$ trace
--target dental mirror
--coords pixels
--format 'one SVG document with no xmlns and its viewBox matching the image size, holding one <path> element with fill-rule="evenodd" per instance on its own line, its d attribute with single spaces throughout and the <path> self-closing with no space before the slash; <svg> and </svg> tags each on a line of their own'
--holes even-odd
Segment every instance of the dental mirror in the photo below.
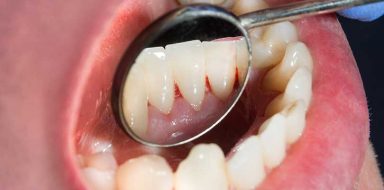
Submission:
<svg viewBox="0 0 384 190">
<path fill-rule="evenodd" d="M 332 0 L 323 2 L 313 1 L 300 2 L 254 12 L 237 17 L 226 10 L 215 6 L 199 4 L 181 7 L 166 14 L 151 24 L 134 40 L 126 51 L 117 69 L 114 80 L 112 92 L 112 103 L 116 117 L 123 129 L 135 140 L 145 145 L 160 147 L 170 147 L 187 143 L 205 134 L 223 120 L 240 98 L 247 82 L 252 58 L 251 46 L 247 31 L 252 28 L 283 21 L 292 20 L 308 16 L 338 11 L 345 8 L 382 1 L 383 0 Z"/>
</svg>

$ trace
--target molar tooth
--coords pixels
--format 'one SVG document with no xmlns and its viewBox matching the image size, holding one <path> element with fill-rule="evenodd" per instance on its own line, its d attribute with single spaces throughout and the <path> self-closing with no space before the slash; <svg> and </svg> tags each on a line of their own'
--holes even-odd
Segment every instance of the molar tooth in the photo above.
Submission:
<svg viewBox="0 0 384 190">
<path fill-rule="evenodd" d="M 298 100 L 302 100 L 304 103 L 305 110 L 307 110 L 312 96 L 312 73 L 305 68 L 298 68 L 298 70 L 294 73 L 289 81 L 283 94 L 281 94 L 274 99 L 267 107 L 265 113 L 266 116 L 270 116 L 281 111 L 288 105 L 292 104 Z"/>
<path fill-rule="evenodd" d="M 297 101 L 292 105 L 286 108 L 281 112 L 286 118 L 286 128 L 287 126 L 286 133 L 286 141 L 288 145 L 292 144 L 298 140 L 302 133 L 305 127 L 305 117 L 306 113 L 304 103 L 302 100 L 298 100 L 300 101 Z"/>
<path fill-rule="evenodd" d="M 128 160 L 118 168 L 116 176 L 117 189 L 122 190 L 154 190 L 152 189 L 161 190 L 172 190 L 173 180 L 173 175 L 172 170 L 164 158 L 156 155 L 145 155 L 140 157 Z"/>
<path fill-rule="evenodd" d="M 84 160 L 86 166 L 89 167 L 95 168 L 101 170 L 115 170 L 117 167 L 117 163 L 112 153 L 108 152 L 106 153 L 98 153 L 90 155 L 91 156 L 84 157 L 85 162 Z"/>
<path fill-rule="evenodd" d="M 255 38 L 251 38 L 252 42 L 252 49 L 253 65 L 257 68 L 263 68 L 275 65 L 283 58 L 286 47 L 288 43 L 298 41 L 298 34 L 295 26 L 290 22 L 280 22 L 282 23 L 273 24 L 265 27 L 264 32 L 261 39 Z"/>
<path fill-rule="evenodd" d="M 147 130 L 148 120 L 148 107 L 147 94 L 145 86 L 145 80 L 143 77 L 143 70 L 142 65 L 134 64 L 131 69 L 128 75 L 123 91 L 123 111 L 128 124 L 134 132 L 140 136 L 144 136 Z"/>
<path fill-rule="evenodd" d="M 286 121 L 284 116 L 280 114 L 276 114 L 264 122 L 261 126 L 259 130 L 259 137 L 262 145 L 264 165 L 269 169 L 272 169 L 279 165 L 283 160 L 285 156 L 286 146 L 286 129 L 285 123 Z"/>
<path fill-rule="evenodd" d="M 263 9 L 268 8 L 268 5 L 262 0 L 237 0 L 234 5 L 232 11 L 237 15 L 239 15 Z"/>
<path fill-rule="evenodd" d="M 245 80 L 246 75 L 248 71 L 249 63 L 249 54 L 248 50 L 247 45 L 244 38 L 240 38 L 240 39 L 236 41 L 236 65 L 237 67 L 239 84 L 243 84 Z"/>
<path fill-rule="evenodd" d="M 173 105 L 174 99 L 174 81 L 171 68 L 168 62 L 165 61 L 165 51 L 163 47 L 157 47 L 153 48 L 146 48 L 140 55 L 137 61 L 138 64 L 142 64 L 145 71 L 145 78 L 148 96 L 149 103 L 159 109 L 162 113 L 166 114 L 170 113 Z"/>
<path fill-rule="evenodd" d="M 192 190 L 196 189 L 203 190 L 228 190 L 228 180 L 226 174 L 226 167 L 224 155 L 221 149 L 215 144 L 201 144 L 195 146 L 190 152 L 187 158 L 180 163 L 177 170 L 175 174 L 175 189 L 180 190 Z"/>
<path fill-rule="evenodd" d="M 202 42 L 205 51 L 206 67 L 206 72 L 213 94 L 217 97 L 222 100 L 226 100 L 231 93 L 234 85 L 236 73 L 236 45 L 234 41 L 212 41 L 208 42 Z"/>
<path fill-rule="evenodd" d="M 242 190 L 255 189 L 262 181 L 265 177 L 265 173 L 263 161 L 262 146 L 260 140 L 258 136 L 250 136 L 237 147 L 233 156 L 229 159 L 227 163 L 228 169 L 228 173 L 231 183 L 231 187 L 233 187 L 237 190 Z"/>
<path fill-rule="evenodd" d="M 166 47 L 166 60 L 171 64 L 173 71 L 173 75 L 182 95 L 191 105 L 196 111 L 200 110 L 201 104 L 204 98 L 205 92 L 205 67 L 204 50 L 199 40 L 192 41 L 174 44 L 168 45 Z"/>
<path fill-rule="evenodd" d="M 89 187 L 93 190 L 115 190 L 115 171 L 111 170 L 100 170 L 95 168 L 89 167 L 87 168 L 83 168 L 82 171 L 84 177 L 88 183 L 87 183 Z"/>
<path fill-rule="evenodd" d="M 297 69 L 297 68 L 302 67 L 306 68 L 312 72 L 313 64 L 312 58 L 308 49 L 304 43 L 300 42 L 289 43 L 288 45 L 283 59 L 280 64 L 279 64 L 273 68 L 268 72 L 263 80 L 263 86 L 265 89 L 278 91 L 283 92 L 289 80 Z"/>
</svg>

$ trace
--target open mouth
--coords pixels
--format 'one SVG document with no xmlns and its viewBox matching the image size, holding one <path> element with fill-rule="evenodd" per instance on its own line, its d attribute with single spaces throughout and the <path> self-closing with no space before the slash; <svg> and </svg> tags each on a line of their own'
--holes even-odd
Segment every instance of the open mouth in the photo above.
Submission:
<svg viewBox="0 0 384 190">
<path fill-rule="evenodd" d="M 139 1 L 114 2 L 104 6 L 101 12 L 92 15 L 78 26 L 92 27 L 78 45 L 82 47 L 76 55 L 64 61 L 76 63 L 68 68 L 62 68 L 66 79 L 54 84 L 65 86 L 58 96 L 64 101 L 54 105 L 61 111 L 51 112 L 57 116 L 49 121 L 54 127 L 44 130 L 56 135 L 57 139 L 45 139 L 46 150 L 54 150 L 58 153 L 45 166 L 52 170 L 53 166 L 60 165 L 63 174 L 51 178 L 61 178 L 61 182 L 48 179 L 46 183 L 59 184 L 65 189 L 155 189 L 269 189 L 353 189 L 363 162 L 368 136 L 368 112 L 361 80 L 346 39 L 335 17 L 328 15 L 304 19 L 294 22 L 285 22 L 253 30 L 251 34 L 253 43 L 254 59 L 251 79 L 241 100 L 225 121 L 207 135 L 186 145 L 172 148 L 154 148 L 141 145 L 131 139 L 127 135 L 117 124 L 111 108 L 110 95 L 113 76 L 120 59 L 128 45 L 141 30 L 160 15 L 177 6 L 175 2 L 166 0 Z M 169 106 L 160 102 L 156 107 L 168 111 Z M 270 6 L 287 2 L 275 0 L 267 2 Z M 225 96 L 226 91 L 217 92 L 217 97 Z M 234 12 L 240 13 L 246 9 L 237 7 Z M 191 109 L 196 109 L 190 99 Z M 255 9 L 265 6 L 262 2 Z M 90 5 L 89 10 L 98 9 Z M 57 66 L 56 70 L 60 70 L 61 66 Z M 98 23 L 93 25 L 85 23 Z"/>
</svg>

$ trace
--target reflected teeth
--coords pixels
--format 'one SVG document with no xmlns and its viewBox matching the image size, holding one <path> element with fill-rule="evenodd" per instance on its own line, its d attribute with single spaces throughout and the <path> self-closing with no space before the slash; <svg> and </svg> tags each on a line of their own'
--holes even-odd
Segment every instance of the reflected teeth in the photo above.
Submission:
<svg viewBox="0 0 384 190">
<path fill-rule="evenodd" d="M 140 64 L 134 64 L 131 69 L 124 87 L 123 92 L 124 96 L 123 97 L 123 110 L 127 121 L 132 130 L 137 134 L 141 136 L 145 135 L 147 129 L 148 119 L 148 105 L 146 88 L 142 88 L 145 86 L 145 82 L 144 78 L 142 74 L 144 70 Z"/>
<path fill-rule="evenodd" d="M 252 43 L 252 50 L 253 63 L 254 67 L 259 68 L 263 68 L 275 65 L 277 63 L 281 60 L 284 55 L 285 50 L 288 43 L 298 41 L 298 36 L 296 28 L 292 23 L 288 22 L 280 22 L 282 23 L 273 24 L 265 27 L 261 37 L 257 37 L 260 35 L 250 34 Z M 258 29 L 254 31 L 260 32 Z"/>
<path fill-rule="evenodd" d="M 244 84 L 245 78 L 248 70 L 247 70 L 249 66 L 249 54 L 248 50 L 247 45 L 244 38 L 242 38 L 236 41 L 236 65 L 237 67 L 239 84 Z"/>
<path fill-rule="evenodd" d="M 206 65 L 206 72 L 213 94 L 223 101 L 226 100 L 231 93 L 234 85 L 236 73 L 236 42 L 232 41 L 213 41 L 209 42 L 203 42 L 203 46 L 205 51 Z"/>
<path fill-rule="evenodd" d="M 254 189 L 258 185 L 259 185 L 266 175 L 264 170 L 262 146 L 260 140 L 258 136 L 249 137 L 237 147 L 233 156 L 229 159 L 228 163 L 228 173 L 230 180 L 231 184 L 235 189 L 239 190 L 243 190 Z"/>
<path fill-rule="evenodd" d="M 300 42 L 289 43 L 288 45 L 283 59 L 280 64 L 279 64 L 273 68 L 268 72 L 263 80 L 263 86 L 265 89 L 278 91 L 283 92 L 289 80 L 292 76 L 295 71 L 300 67 L 307 69 L 312 72 L 313 64 L 312 58 L 308 49 L 304 43 Z"/>
<path fill-rule="evenodd" d="M 228 182 L 226 174 L 226 167 L 224 155 L 221 149 L 217 145 L 213 144 L 200 144 L 202 145 L 197 145 L 192 149 L 187 158 L 180 163 L 177 170 L 175 174 L 175 189 L 180 190 L 192 190 L 196 189 L 203 190 L 224 190 L 228 189 Z"/>
<path fill-rule="evenodd" d="M 152 189 L 161 190 L 172 190 L 173 182 L 173 174 L 171 169 L 165 159 L 159 156 L 155 155 L 146 155 L 133 159 L 131 159 L 122 164 L 117 171 L 116 178 L 117 182 L 117 188 L 120 190 L 154 190 Z"/>
<path fill-rule="evenodd" d="M 174 81 L 171 68 L 168 62 L 165 61 L 165 52 L 164 48 L 160 47 L 154 48 L 148 48 L 144 50 L 138 58 L 136 63 L 143 65 L 145 73 L 144 72 L 145 77 L 149 103 L 159 109 L 162 113 L 167 114 L 171 111 L 173 105 L 174 99 Z"/>
<path fill-rule="evenodd" d="M 268 5 L 262 0 L 237 0 L 235 3 L 233 8 L 233 12 L 237 15 L 239 15 L 263 9 L 268 8 Z"/>
<path fill-rule="evenodd" d="M 205 69 L 204 50 L 201 46 L 201 42 L 196 40 L 192 41 L 175 44 L 167 45 L 166 47 L 167 61 L 172 65 L 174 78 L 176 83 L 178 86 L 182 95 L 191 105 L 196 111 L 200 110 L 200 107 L 204 98 L 205 92 Z"/>
</svg>

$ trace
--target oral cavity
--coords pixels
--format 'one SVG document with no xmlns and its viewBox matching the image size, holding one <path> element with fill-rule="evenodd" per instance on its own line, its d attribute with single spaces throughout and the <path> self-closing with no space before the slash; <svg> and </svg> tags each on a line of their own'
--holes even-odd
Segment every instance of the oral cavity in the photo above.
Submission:
<svg viewBox="0 0 384 190">
<path fill-rule="evenodd" d="M 206 189 L 254 189 L 261 184 L 271 171 L 282 163 L 290 147 L 298 140 L 305 129 L 305 116 L 311 101 L 312 93 L 312 79 L 313 63 L 310 52 L 304 43 L 298 41 L 298 35 L 295 27 L 290 21 L 254 29 L 250 34 L 253 47 L 253 69 L 263 73 L 259 87 L 249 86 L 249 90 L 253 91 L 257 88 L 268 94 L 276 94 L 268 104 L 259 118 L 263 120 L 260 126 L 256 122 L 231 151 L 225 155 L 223 150 L 217 144 L 198 144 L 193 147 L 186 158 L 182 160 L 176 168 L 172 168 L 165 158 L 154 154 L 146 154 L 122 162 L 117 166 L 114 156 L 113 149 L 107 151 L 97 149 L 89 155 L 79 156 L 82 170 L 91 188 L 111 190 L 116 189 L 159 189 L 163 190 Z M 136 90 L 135 94 L 128 94 L 126 100 L 134 102 L 138 114 L 131 114 L 132 119 L 139 123 L 143 122 L 142 117 L 148 117 L 148 103 L 157 109 L 163 114 L 169 114 L 174 108 L 176 98 L 174 80 L 181 94 L 193 110 L 202 110 L 201 103 L 206 93 L 206 75 L 211 86 L 211 81 L 219 81 L 215 87 L 210 86 L 213 95 L 220 100 L 225 99 L 233 89 L 233 80 L 241 81 L 241 65 L 230 65 L 235 60 L 242 56 L 229 56 L 224 60 L 219 60 L 216 55 L 242 55 L 238 48 L 242 42 L 206 42 L 192 41 L 185 43 L 171 45 L 167 48 L 156 47 L 147 50 L 146 64 L 141 68 L 131 68 L 137 78 L 143 77 L 143 73 L 151 76 L 146 78 L 146 83 L 135 81 L 126 84 L 131 88 Z M 182 68 L 177 61 L 167 63 L 164 58 L 169 55 L 174 60 L 181 60 L 187 58 L 191 63 L 186 65 L 197 65 L 196 67 Z M 247 4 L 248 0 L 236 1 L 235 7 L 247 7 L 239 4 Z M 183 90 L 183 85 L 199 88 L 193 91 Z M 243 8 L 237 8 L 236 13 L 244 13 L 248 11 Z M 264 8 L 262 2 L 251 10 Z M 234 80 L 233 73 L 235 69 L 240 77 Z M 211 63 L 200 64 L 203 57 Z M 203 47 L 211 48 L 206 52 L 197 49 Z M 178 69 L 179 76 L 174 75 L 174 68 Z M 198 70 L 192 71 L 197 68 L 204 68 L 204 72 Z M 216 68 L 220 61 L 222 68 Z M 230 86 L 223 85 L 223 80 Z M 186 74 L 193 77 L 184 78 Z M 161 85 L 168 88 L 160 88 Z"/>
</svg>

